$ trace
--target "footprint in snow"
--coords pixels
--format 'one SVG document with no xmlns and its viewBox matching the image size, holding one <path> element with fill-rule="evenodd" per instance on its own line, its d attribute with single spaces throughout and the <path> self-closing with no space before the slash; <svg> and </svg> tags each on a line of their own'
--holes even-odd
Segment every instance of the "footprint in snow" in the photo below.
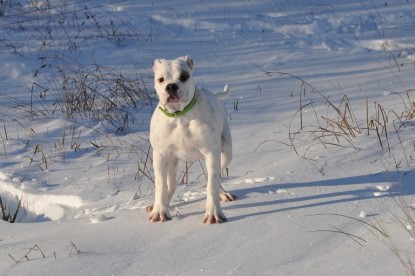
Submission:
<svg viewBox="0 0 415 276">
<path fill-rule="evenodd" d="M 99 214 L 101 215 L 91 215 L 90 218 L 91 223 L 97 223 L 102 222 L 107 220 L 107 217 L 105 215 Z"/>
<path fill-rule="evenodd" d="M 376 197 L 378 197 L 383 196 L 389 194 L 388 192 L 391 187 L 390 185 L 376 185 L 378 186 L 374 186 L 374 187 L 377 191 L 372 194 Z"/>
<path fill-rule="evenodd" d="M 253 178 L 237 180 L 230 183 L 228 184 L 232 185 L 249 184 L 261 183 L 275 180 L 275 177 L 263 177 L 259 178 Z"/>
</svg>

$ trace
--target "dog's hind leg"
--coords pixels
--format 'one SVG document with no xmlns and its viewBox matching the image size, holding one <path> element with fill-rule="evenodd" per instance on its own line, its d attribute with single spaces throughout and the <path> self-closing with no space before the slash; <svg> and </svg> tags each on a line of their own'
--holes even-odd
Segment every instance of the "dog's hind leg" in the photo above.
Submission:
<svg viewBox="0 0 415 276">
<path fill-rule="evenodd" d="M 207 199 L 206 200 L 206 212 L 204 217 L 203 222 L 208 224 L 225 222 L 226 218 L 223 213 L 220 204 L 220 162 L 219 164 L 220 154 L 219 149 L 216 151 L 210 152 L 205 155 L 207 174 L 208 178 L 206 190 Z"/>
<path fill-rule="evenodd" d="M 221 167 L 222 173 L 226 170 L 228 166 L 232 159 L 232 139 L 230 129 L 227 121 L 225 118 L 221 139 L 222 146 L 221 155 Z M 220 186 L 220 197 L 221 201 L 227 202 L 228 201 L 232 201 L 236 200 L 236 196 L 232 194 L 227 192 L 222 186 L 222 183 Z"/>
<path fill-rule="evenodd" d="M 227 168 L 232 159 L 232 141 L 231 132 L 227 121 L 225 117 L 224 122 L 224 124 L 221 136 L 221 147 L 222 145 L 221 152 L 221 170 L 223 170 Z"/>
<path fill-rule="evenodd" d="M 233 201 L 234 201 L 238 198 L 235 195 L 228 192 L 221 186 L 223 185 L 220 185 L 220 200 L 224 202 Z"/>
</svg>

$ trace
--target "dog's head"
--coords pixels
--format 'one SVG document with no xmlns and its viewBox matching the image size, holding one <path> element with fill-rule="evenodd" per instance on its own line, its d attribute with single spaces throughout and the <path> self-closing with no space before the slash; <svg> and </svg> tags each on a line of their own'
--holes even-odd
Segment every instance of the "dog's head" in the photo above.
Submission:
<svg viewBox="0 0 415 276">
<path fill-rule="evenodd" d="M 193 98 L 195 91 L 195 85 L 193 77 L 193 61 L 189 56 L 185 56 L 173 60 L 155 59 L 153 68 L 155 76 L 155 88 L 159 98 L 160 104 L 164 106 L 169 110 L 174 112 L 177 111 L 181 111 Z"/>
</svg>

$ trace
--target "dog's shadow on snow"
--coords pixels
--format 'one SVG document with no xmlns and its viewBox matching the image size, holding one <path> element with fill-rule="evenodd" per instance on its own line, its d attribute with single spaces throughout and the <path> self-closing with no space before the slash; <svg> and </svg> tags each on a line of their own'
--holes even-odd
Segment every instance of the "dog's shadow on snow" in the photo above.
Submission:
<svg viewBox="0 0 415 276">
<path fill-rule="evenodd" d="M 283 183 L 267 184 L 263 185 L 256 183 L 254 187 L 238 189 L 231 189 L 236 186 L 229 187 L 231 192 L 237 196 L 237 201 L 228 203 L 222 203 L 223 211 L 242 209 L 239 216 L 229 216 L 229 221 L 237 221 L 249 217 L 313 207 L 337 204 L 347 202 L 351 202 L 384 197 L 393 197 L 401 195 L 415 195 L 415 185 L 412 184 L 415 180 L 415 173 L 405 172 L 389 172 L 373 175 L 365 175 L 341 178 L 300 183 Z M 290 190 L 300 188 L 315 188 L 322 192 L 314 193 L 307 196 L 299 196 L 295 194 L 289 194 Z M 380 185 L 392 185 L 390 189 L 386 192 L 382 192 L 375 188 Z M 283 191 L 286 195 L 281 194 L 274 199 L 265 198 L 265 196 L 274 196 L 276 191 Z M 331 187 L 330 192 L 325 192 L 324 187 Z M 339 191 L 335 191 L 335 187 L 341 187 Z M 253 200 L 246 201 L 255 197 L 254 203 Z M 249 213 L 253 208 L 255 211 Z"/>
</svg>

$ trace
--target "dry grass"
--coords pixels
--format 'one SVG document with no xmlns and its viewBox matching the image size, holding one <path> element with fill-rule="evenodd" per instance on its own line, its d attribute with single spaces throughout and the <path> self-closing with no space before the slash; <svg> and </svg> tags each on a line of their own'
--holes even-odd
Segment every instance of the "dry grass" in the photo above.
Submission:
<svg viewBox="0 0 415 276">
<path fill-rule="evenodd" d="M 2 200 L 1 195 L 0 197 L 0 201 L 1 219 L 4 221 L 12 223 L 19 222 L 21 221 L 25 214 L 25 208 L 23 208 L 22 203 L 22 196 L 19 200 L 16 207 L 15 207 L 13 211 L 12 209 L 9 204 L 8 204 Z M 22 207 L 24 211 L 19 220 L 17 220 L 18 218 L 18 214 Z"/>
<path fill-rule="evenodd" d="M 395 75 L 400 82 L 403 91 L 396 94 L 402 102 L 400 111 L 388 108 L 378 102 L 369 103 L 368 97 L 364 104 L 366 108 L 365 113 L 357 116 L 353 109 L 353 105 L 348 96 L 344 95 L 338 103 L 326 96 L 311 84 L 303 79 L 289 73 L 276 71 L 265 72 L 268 76 L 286 77 L 291 78 L 299 82 L 300 87 L 298 97 L 299 107 L 293 116 L 288 127 L 289 144 L 298 156 L 309 161 L 315 166 L 313 155 L 318 150 L 332 146 L 357 149 L 356 139 L 365 135 L 374 137 L 378 144 L 381 158 L 385 153 L 392 164 L 410 169 L 412 160 L 407 153 L 409 149 L 404 144 L 401 134 L 406 127 L 406 123 L 414 117 L 415 111 L 415 103 L 410 96 L 414 89 L 407 89 L 402 81 Z M 404 156 L 403 162 L 394 160 L 397 150 Z"/>
<path fill-rule="evenodd" d="M 394 71 L 389 70 L 400 85 L 401 91 L 386 91 L 398 98 L 401 103 L 390 106 L 386 106 L 378 101 L 371 103 L 368 97 L 364 103 L 358 103 L 366 107 L 364 113 L 356 113 L 353 108 L 353 104 L 346 94 L 337 102 L 322 93 L 307 81 L 288 73 L 274 71 L 265 73 L 271 76 L 288 77 L 298 81 L 300 86 L 298 98 L 299 108 L 293 116 L 289 125 L 289 144 L 298 156 L 308 161 L 319 169 L 313 156 L 323 148 L 334 147 L 350 148 L 359 150 L 358 143 L 359 138 L 366 136 L 376 142 L 379 157 L 374 162 L 382 158 L 387 159 L 389 164 L 387 171 L 392 169 L 405 174 L 412 172 L 414 165 L 412 155 L 415 138 L 412 132 L 413 120 L 415 116 L 415 103 L 412 99 L 412 95 L 415 89 L 409 89 Z M 334 216 L 352 221 L 361 225 L 376 238 L 381 240 L 399 260 L 403 268 L 411 275 L 415 275 L 415 264 L 413 260 L 414 253 L 412 249 L 412 242 L 405 245 L 397 242 L 397 237 L 391 235 L 388 228 L 396 225 L 405 231 L 411 241 L 415 238 L 415 224 L 411 208 L 407 205 L 403 197 L 391 197 L 399 208 L 400 214 L 389 212 L 392 219 L 388 227 L 374 216 L 370 218 L 364 218 L 360 219 L 340 214 L 315 214 L 321 216 Z M 321 229 L 310 232 L 328 232 L 340 234 L 352 240 L 360 246 L 364 246 L 368 240 L 353 233 L 345 231 L 334 225 L 329 225 L 330 229 Z M 394 58 L 395 65 L 399 67 L 398 61 Z"/>
<path fill-rule="evenodd" d="M 130 58 L 116 66 L 104 64 L 106 60 L 96 56 L 98 52 L 97 45 L 107 45 L 116 49 L 125 43 L 147 39 L 133 26 L 119 17 L 113 17 L 105 12 L 114 2 L 97 3 L 87 0 L 75 3 L 51 2 L 46 0 L 32 1 L 2 0 L 0 4 L 0 16 L 2 20 L 0 43 L 0 53 L 21 56 L 37 61 L 36 67 L 32 69 L 32 77 L 21 86 L 17 88 L 16 95 L 0 95 L 5 107 L 0 110 L 4 128 L 0 132 L 2 152 L 7 157 L 7 140 L 24 137 L 28 139 L 26 147 L 29 152 L 28 165 L 36 166 L 42 171 L 47 171 L 57 161 L 65 161 L 76 152 L 93 150 L 107 161 L 108 171 L 108 181 L 118 181 L 116 175 L 131 169 L 117 163 L 118 158 L 126 156 L 132 152 L 137 154 L 137 166 L 131 165 L 137 169 L 136 181 L 140 182 L 145 178 L 152 179 L 149 143 L 143 138 L 144 151 L 141 146 L 131 146 L 118 139 L 116 135 L 128 133 L 147 118 L 141 118 L 142 109 L 152 105 L 154 100 L 153 95 L 147 89 L 147 84 L 150 78 L 143 70 L 144 66 Z M 33 121 L 49 121 L 62 118 L 68 122 L 62 128 L 62 135 L 58 137 L 42 133 L 34 126 Z M 22 131 L 10 135 L 6 129 L 12 125 L 16 126 Z M 80 130 L 87 128 L 94 131 L 94 139 Z M 101 122 L 105 125 L 106 131 L 96 130 L 95 126 Z M 55 139 L 52 146 L 50 142 L 51 138 Z"/>
<path fill-rule="evenodd" d="M 15 257 L 10 254 L 7 255 L 17 264 L 24 262 L 34 261 L 36 260 L 49 258 L 53 257 L 55 260 L 58 259 L 58 254 L 57 256 L 56 251 L 53 251 L 53 255 L 51 256 L 47 255 L 38 245 L 34 245 L 33 247 L 26 249 L 28 250 L 22 257 L 18 258 Z M 70 243 L 70 247 L 69 254 L 67 254 L 67 258 L 68 257 L 76 255 L 79 255 L 81 252 L 77 247 L 71 240 Z"/>
<path fill-rule="evenodd" d="M 129 123 L 138 120 L 132 111 L 152 103 L 152 98 L 146 88 L 146 77 L 141 71 L 141 67 L 136 61 L 131 60 L 121 67 L 110 67 L 96 62 L 95 52 L 96 45 L 104 43 L 111 43 L 121 47 L 124 41 L 144 39 L 134 27 L 121 19 L 116 20 L 97 15 L 97 11 L 112 3 L 104 3 L 98 6 L 87 7 L 89 0 L 82 1 L 83 8 L 79 8 L 72 3 L 52 4 L 48 1 L 41 1 L 22 3 L 10 0 L 0 2 L 0 14 L 5 18 L 2 27 L 3 35 L 0 39 L 0 52 L 8 52 L 16 55 L 36 57 L 39 67 L 33 70 L 32 82 L 27 88 L 31 94 L 29 100 L 10 97 L 10 101 L 15 101 L 15 110 L 11 110 L 14 118 L 21 118 L 25 113 L 34 118 L 45 117 L 50 118 L 64 114 L 68 118 L 92 118 L 98 120 L 106 120 L 115 126 L 116 131 L 126 131 Z"/>
</svg>

